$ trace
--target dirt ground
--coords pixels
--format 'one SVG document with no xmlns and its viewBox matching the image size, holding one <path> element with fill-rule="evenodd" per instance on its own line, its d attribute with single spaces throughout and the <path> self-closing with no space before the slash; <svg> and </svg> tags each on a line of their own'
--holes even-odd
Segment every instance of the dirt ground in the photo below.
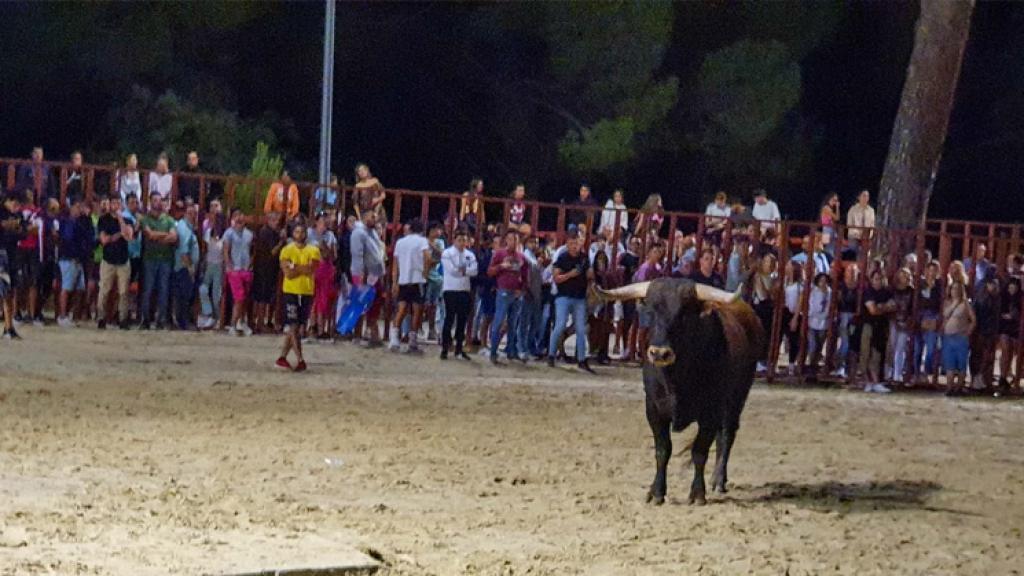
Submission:
<svg viewBox="0 0 1024 576">
<path fill-rule="evenodd" d="M 684 504 L 690 473 L 680 474 L 683 456 L 672 461 L 667 505 L 652 508 L 642 498 L 653 476 L 653 443 L 644 418 L 639 371 L 606 369 L 597 378 L 535 365 L 498 368 L 435 358 L 402 356 L 340 344 L 309 347 L 310 373 L 297 376 L 272 369 L 278 339 L 154 333 L 26 328 L 24 342 L 0 344 L 0 574 L 200 574 L 212 571 L 210 557 L 253 554 L 266 546 L 282 546 L 305 562 L 333 541 L 349 543 L 383 559 L 382 575 L 519 574 L 1019 574 L 1024 568 L 1024 403 L 946 399 L 937 395 L 872 395 L 847 391 L 756 386 L 749 401 L 730 472 L 734 490 L 698 508 Z M 690 429 L 675 437 L 677 452 L 693 435 Z"/>
</svg>

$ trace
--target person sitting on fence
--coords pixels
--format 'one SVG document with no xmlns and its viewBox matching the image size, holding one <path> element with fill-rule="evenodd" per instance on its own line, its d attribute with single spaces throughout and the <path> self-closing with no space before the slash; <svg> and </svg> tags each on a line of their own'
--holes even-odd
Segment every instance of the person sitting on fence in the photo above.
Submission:
<svg viewBox="0 0 1024 576">
<path fill-rule="evenodd" d="M 292 180 L 291 176 L 287 170 L 283 170 L 278 180 L 272 184 L 268 190 L 263 209 L 263 214 L 268 214 L 272 212 L 278 212 L 284 214 L 289 221 L 299 214 L 300 203 L 299 192 L 297 185 Z"/>
<path fill-rule="evenodd" d="M 973 391 L 980 393 L 987 391 L 993 387 L 995 358 L 999 335 L 1000 289 L 998 280 L 993 273 L 984 279 L 980 291 L 973 302 L 976 321 L 976 327 L 972 335 L 970 343 L 970 358 L 969 363 L 971 375 L 971 387 Z"/>
<path fill-rule="evenodd" d="M 808 324 L 807 347 L 808 367 L 812 373 L 816 375 L 820 362 L 824 356 L 827 331 L 830 319 L 832 291 L 830 285 L 830 278 L 828 274 L 820 273 L 815 276 L 809 297 L 808 306 Z"/>
<path fill-rule="evenodd" d="M 593 198 L 589 184 L 584 183 L 579 186 L 578 197 L 570 203 L 576 208 L 568 211 L 567 218 L 568 223 L 575 224 L 581 228 L 585 228 L 589 219 L 598 217 L 594 211 L 590 209 L 598 206 L 597 201 Z"/>
<path fill-rule="evenodd" d="M 821 240 L 824 251 L 831 257 L 835 258 L 835 246 L 836 224 L 840 218 L 840 203 L 838 194 L 834 192 L 830 192 L 826 197 L 820 209 L 819 216 L 819 220 L 821 227 Z"/>
<path fill-rule="evenodd" d="M 635 235 L 638 236 L 648 245 L 660 239 L 660 233 L 664 220 L 664 210 L 660 194 L 650 194 L 641 209 L 638 217 L 636 223 Z"/>
<path fill-rule="evenodd" d="M 966 282 L 957 280 L 948 284 L 943 306 L 942 334 L 942 365 L 947 377 L 947 396 L 960 396 L 966 392 L 966 376 L 968 367 L 969 339 L 975 328 L 976 318 L 972 307 L 967 298 Z"/>
<path fill-rule="evenodd" d="M 126 157 L 124 168 L 117 171 L 116 176 L 116 180 L 117 192 L 121 197 L 123 205 L 127 206 L 129 196 L 134 195 L 137 199 L 142 197 L 142 191 L 140 177 L 138 169 L 138 159 L 136 154 L 132 153 Z"/>
<path fill-rule="evenodd" d="M 322 212 L 328 216 L 328 220 L 333 223 L 337 221 L 337 215 L 339 194 L 344 184 L 339 182 L 338 175 L 331 173 L 329 186 L 321 186 L 316 189 L 313 196 L 313 212 L 318 214 Z"/>
<path fill-rule="evenodd" d="M 615 228 L 617 222 L 620 229 L 619 236 L 619 241 L 624 241 L 628 235 L 629 225 L 629 216 L 626 205 L 624 203 L 624 191 L 620 188 L 614 190 L 611 198 L 607 201 L 601 214 L 600 229 Z"/>
<path fill-rule="evenodd" d="M 512 201 L 509 210 L 508 226 L 511 228 L 517 228 L 526 223 L 527 206 L 525 201 L 526 193 L 525 185 L 522 183 L 517 183 L 511 195 Z"/>
<path fill-rule="evenodd" d="M 870 195 L 869 190 L 864 190 L 858 195 L 857 202 L 848 210 L 846 223 L 848 227 L 847 234 L 849 247 L 855 254 L 859 252 L 862 242 L 871 238 L 875 224 L 875 210 L 869 205 Z"/>
<path fill-rule="evenodd" d="M 969 286 L 973 286 L 973 296 L 979 296 L 984 289 L 984 281 L 989 275 L 991 270 L 994 274 L 994 266 L 991 261 L 987 258 L 987 247 L 985 243 L 980 242 L 975 245 L 974 256 L 963 259 L 963 266 L 968 278 Z"/>
<path fill-rule="evenodd" d="M 160 153 L 156 161 L 155 168 L 149 173 L 148 186 L 148 191 L 151 197 L 155 193 L 160 195 L 165 210 L 170 209 L 172 200 L 171 196 L 173 189 L 173 175 L 169 169 L 169 159 L 167 153 Z"/>
<path fill-rule="evenodd" d="M 751 210 L 751 216 L 756 220 L 760 222 L 760 228 L 762 231 L 775 229 L 781 219 L 781 215 L 777 204 L 773 201 L 768 199 L 767 192 L 762 188 L 754 190 L 754 204 Z"/>
<path fill-rule="evenodd" d="M 1020 327 L 1021 284 L 1020 279 L 1011 276 L 1006 279 L 1003 293 L 1000 302 L 999 338 L 1000 371 L 999 388 L 1001 393 L 1007 393 L 1016 386 L 1013 372 L 1014 360 L 1017 355 L 1020 340 L 1019 335 Z"/>
<path fill-rule="evenodd" d="M 939 327 L 942 316 L 943 293 L 942 286 L 939 281 L 940 265 L 938 261 L 933 260 L 928 263 L 918 293 L 918 333 L 913 362 L 912 371 L 920 382 L 926 382 L 927 378 L 935 372 L 936 366 L 936 351 L 938 343 Z"/>
<path fill-rule="evenodd" d="M 720 245 L 723 237 L 724 231 L 731 215 L 731 209 L 727 202 L 727 195 L 723 190 L 716 193 L 713 201 L 707 205 L 705 212 L 704 223 L 704 233 L 706 240 L 716 245 Z"/>
</svg>

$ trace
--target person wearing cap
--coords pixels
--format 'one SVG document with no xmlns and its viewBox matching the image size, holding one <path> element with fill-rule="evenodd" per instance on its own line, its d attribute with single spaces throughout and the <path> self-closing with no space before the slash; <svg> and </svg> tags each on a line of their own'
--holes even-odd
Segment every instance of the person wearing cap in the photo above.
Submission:
<svg viewBox="0 0 1024 576">
<path fill-rule="evenodd" d="M 775 228 L 775 222 L 781 220 L 781 215 L 777 204 L 773 201 L 768 199 L 767 193 L 762 187 L 754 191 L 754 204 L 751 211 L 752 218 L 762 222 L 761 227 L 762 231 Z"/>
</svg>

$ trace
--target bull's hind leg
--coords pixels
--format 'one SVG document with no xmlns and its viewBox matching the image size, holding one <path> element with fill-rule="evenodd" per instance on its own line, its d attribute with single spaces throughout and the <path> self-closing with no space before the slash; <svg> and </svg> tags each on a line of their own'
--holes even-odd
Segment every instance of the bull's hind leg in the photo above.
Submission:
<svg viewBox="0 0 1024 576">
<path fill-rule="evenodd" d="M 647 495 L 647 502 L 654 502 L 657 506 L 664 503 L 667 487 L 667 466 L 671 456 L 672 446 L 670 429 L 671 420 L 661 416 L 655 406 L 649 403 L 647 407 L 647 418 L 653 434 L 655 443 L 656 465 L 656 475 Z"/>
<path fill-rule="evenodd" d="M 689 496 L 689 503 L 701 505 L 706 504 L 706 488 L 704 478 L 704 471 L 710 447 L 715 437 L 717 427 L 704 424 L 700 424 L 692 448 L 692 459 L 694 466 L 694 475 Z"/>
<path fill-rule="evenodd" d="M 712 490 L 721 493 L 727 493 L 728 470 L 728 463 L 731 451 L 735 438 L 736 430 L 730 427 L 719 430 L 716 440 L 716 463 L 715 470 L 712 477 Z"/>
</svg>

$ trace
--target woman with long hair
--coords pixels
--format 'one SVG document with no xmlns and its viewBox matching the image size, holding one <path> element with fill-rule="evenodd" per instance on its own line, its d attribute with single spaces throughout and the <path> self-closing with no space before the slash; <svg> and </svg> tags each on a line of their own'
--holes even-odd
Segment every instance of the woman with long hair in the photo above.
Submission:
<svg viewBox="0 0 1024 576">
<path fill-rule="evenodd" d="M 790 375 L 797 376 L 797 369 L 796 362 L 799 348 L 800 302 L 803 289 L 804 268 L 799 261 L 789 261 L 784 282 L 784 303 L 782 324 L 787 345 L 788 365 L 788 371 Z"/>
<path fill-rule="evenodd" d="M 371 172 L 367 164 L 360 163 L 355 166 L 356 181 L 353 194 L 357 217 L 362 218 L 361 213 L 367 211 L 376 211 L 378 215 L 378 225 L 386 221 L 386 212 L 384 205 L 386 194 L 384 186 Z"/>
<path fill-rule="evenodd" d="M 777 260 L 774 254 L 766 253 L 760 258 L 759 265 L 752 278 L 751 295 L 752 306 L 763 328 L 766 335 L 771 333 L 774 314 L 774 298 L 778 279 L 777 270 Z M 765 338 L 757 366 L 759 372 L 766 371 L 769 359 L 769 338 Z"/>
<path fill-rule="evenodd" d="M 598 304 L 592 311 L 588 324 L 589 332 L 589 350 L 595 351 L 598 364 L 605 365 L 610 364 L 609 347 L 610 336 L 613 330 L 612 323 L 612 303 Z M 606 251 L 602 250 L 596 253 L 593 261 L 594 281 L 597 286 L 604 289 L 615 287 L 614 276 L 609 264 L 610 259 Z"/>
<path fill-rule="evenodd" d="M 933 374 L 936 368 L 935 359 L 943 304 L 942 287 L 939 282 L 940 263 L 933 260 L 928 263 L 918 291 L 918 315 L 917 320 L 919 332 L 915 350 L 912 372 L 916 375 L 918 381 L 926 381 L 929 375 Z"/>
<path fill-rule="evenodd" d="M 636 222 L 636 235 L 650 243 L 660 238 L 660 232 L 664 219 L 664 210 L 660 194 L 650 194 L 641 209 Z"/>
<path fill-rule="evenodd" d="M 973 309 L 967 299 L 967 290 L 965 282 L 956 281 L 949 284 L 943 306 L 942 339 L 942 362 L 947 378 L 947 396 L 957 396 L 964 394 L 969 350 L 969 338 L 974 329 L 976 321 Z"/>
<path fill-rule="evenodd" d="M 1014 277 L 1009 277 L 1006 281 L 1000 303 L 999 337 L 1000 370 L 999 389 L 1004 392 L 1009 390 L 1013 381 L 1012 373 L 1013 362 L 1018 350 L 1019 342 L 1021 291 L 1021 283 L 1019 279 Z"/>
<path fill-rule="evenodd" d="M 819 217 L 822 232 L 821 236 L 823 248 L 830 256 L 835 256 L 835 224 L 840 218 L 840 205 L 838 193 L 830 192 L 825 198 L 820 208 Z"/>
</svg>

